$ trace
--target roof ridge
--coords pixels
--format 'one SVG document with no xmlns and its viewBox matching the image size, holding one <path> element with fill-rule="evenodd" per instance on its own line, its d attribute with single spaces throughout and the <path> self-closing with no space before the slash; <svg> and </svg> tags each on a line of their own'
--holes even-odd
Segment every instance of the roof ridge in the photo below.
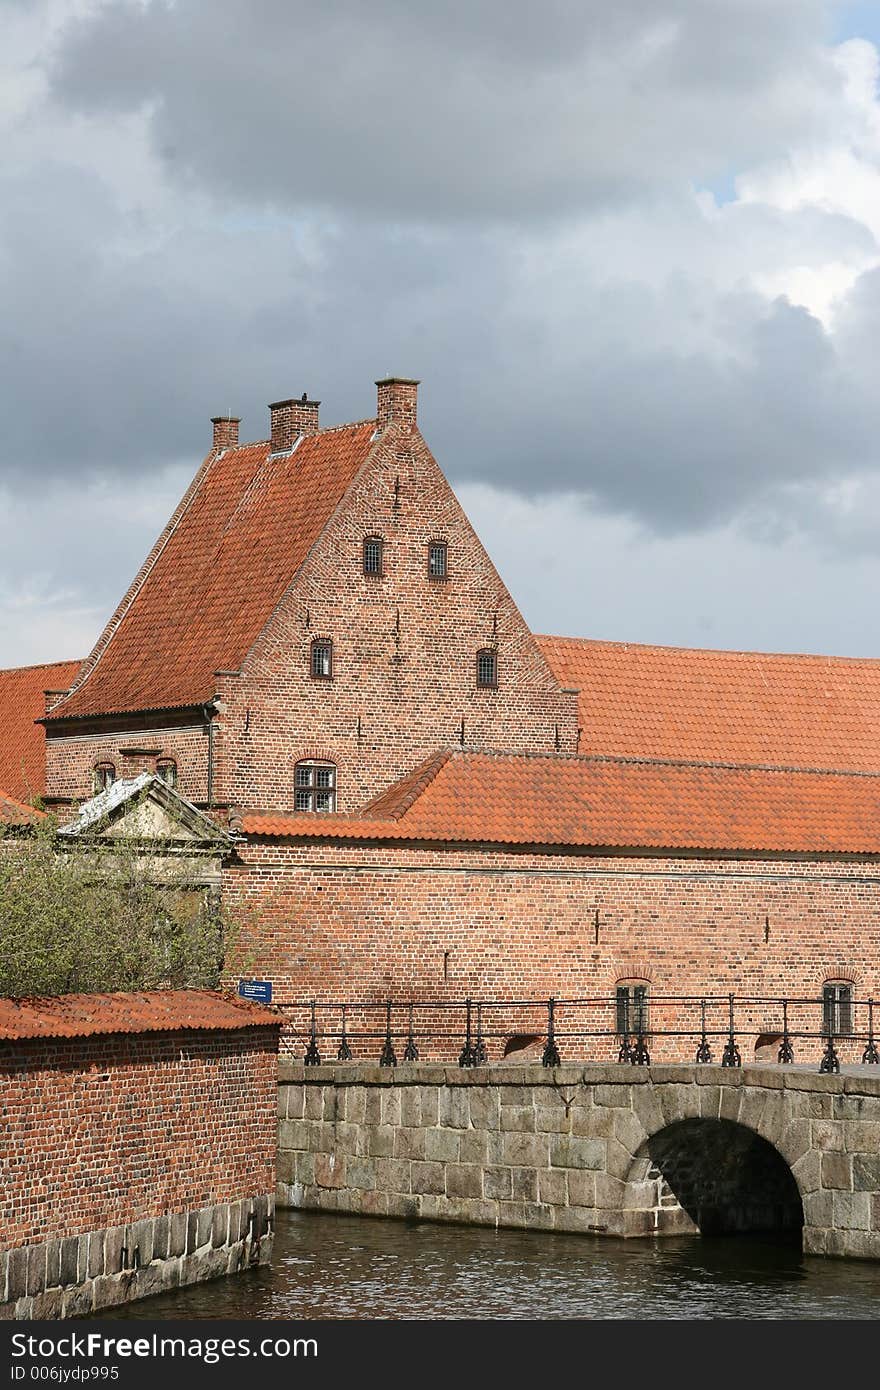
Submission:
<svg viewBox="0 0 880 1390">
<path fill-rule="evenodd" d="M 365 417 L 358 420 L 343 422 L 338 424 L 323 426 L 302 437 L 309 438 L 350 429 L 357 429 L 369 424 L 376 424 L 376 417 Z M 227 454 L 242 450 L 265 446 L 269 446 L 272 441 L 268 438 L 261 438 L 249 441 L 241 441 L 233 446 L 228 446 L 219 452 Z"/>
<path fill-rule="evenodd" d="M 395 822 L 401 820 L 431 784 L 453 755 L 453 750 L 445 749 L 432 754 L 408 774 L 369 802 L 356 814 L 360 818 L 391 821 Z M 396 808 L 384 815 L 379 815 L 379 808 L 383 807 L 383 803 L 389 803 Z M 401 797 L 399 789 L 410 783 Z M 395 800 L 394 792 L 400 797 L 399 801 Z"/>
<path fill-rule="evenodd" d="M 502 750 L 454 749 L 449 756 L 456 758 L 484 758 L 535 759 L 556 762 L 579 763 L 608 763 L 698 768 L 702 767 L 728 770 L 872 778 L 880 778 L 880 769 L 872 770 L 820 767 L 801 765 L 750 763 L 721 760 L 653 757 L 648 755 L 586 754 L 570 754 L 528 750 Z"/>
<path fill-rule="evenodd" d="M 539 642 L 554 642 L 575 644 L 585 647 L 635 648 L 644 651 L 697 653 L 715 656 L 740 656 L 818 662 L 824 661 L 880 665 L 880 657 L 851 656 L 826 653 L 761 651 L 756 649 L 696 647 L 668 644 L 639 642 L 614 639 L 604 639 L 535 633 L 535 639 Z"/>
<path fill-rule="evenodd" d="M 0 676 L 53 668 L 66 665 L 81 665 L 85 658 L 68 658 L 47 662 L 42 662 L 7 668 L 0 668 Z"/>
</svg>

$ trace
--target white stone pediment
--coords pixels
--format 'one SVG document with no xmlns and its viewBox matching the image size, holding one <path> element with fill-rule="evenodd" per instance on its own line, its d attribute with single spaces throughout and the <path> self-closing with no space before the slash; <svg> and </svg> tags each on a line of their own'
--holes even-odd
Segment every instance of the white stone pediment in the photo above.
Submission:
<svg viewBox="0 0 880 1390">
<path fill-rule="evenodd" d="M 82 805 L 74 819 L 58 833 L 68 839 L 126 839 L 134 841 L 205 848 L 221 854 L 232 847 L 232 837 L 207 816 L 152 773 L 142 773 L 136 778 L 118 781 Z"/>
</svg>

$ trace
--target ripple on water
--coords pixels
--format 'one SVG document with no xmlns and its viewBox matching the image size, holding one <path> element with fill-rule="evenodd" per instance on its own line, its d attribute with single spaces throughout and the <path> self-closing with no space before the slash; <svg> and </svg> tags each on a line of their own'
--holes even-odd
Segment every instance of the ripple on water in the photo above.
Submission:
<svg viewBox="0 0 880 1390">
<path fill-rule="evenodd" d="M 651 1242 L 492 1229 L 279 1211 L 273 1267 L 207 1283 L 104 1313 L 104 1318 L 417 1319 L 425 1318 L 556 1319 L 876 1318 L 880 1293 L 880 1264 L 805 1258 L 796 1247 L 750 1237 L 679 1237 Z"/>
</svg>

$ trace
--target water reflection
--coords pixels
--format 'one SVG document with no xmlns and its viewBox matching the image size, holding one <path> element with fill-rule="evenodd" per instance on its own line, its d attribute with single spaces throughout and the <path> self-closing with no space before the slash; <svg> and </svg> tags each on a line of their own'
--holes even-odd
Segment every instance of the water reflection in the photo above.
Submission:
<svg viewBox="0 0 880 1390">
<path fill-rule="evenodd" d="M 651 1319 L 776 1318 L 781 1319 L 875 1318 L 880 1307 L 880 1264 L 803 1258 L 796 1245 L 779 1245 L 754 1237 L 716 1238 L 680 1237 L 654 1242 L 509 1231 L 294 1212 L 279 1212 L 274 1266 L 136 1303 L 105 1317 L 360 1319 L 481 1318 L 486 1319 L 646 1318 Z"/>
</svg>

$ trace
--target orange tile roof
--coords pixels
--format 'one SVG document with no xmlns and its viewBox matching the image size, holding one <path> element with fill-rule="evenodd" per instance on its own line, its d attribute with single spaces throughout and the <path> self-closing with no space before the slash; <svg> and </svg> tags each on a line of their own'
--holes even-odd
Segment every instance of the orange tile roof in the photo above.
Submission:
<svg viewBox="0 0 880 1390">
<path fill-rule="evenodd" d="M 536 639 L 560 684 L 579 689 L 580 753 L 880 772 L 880 660 L 729 651 L 697 650 L 542 636 Z"/>
<path fill-rule="evenodd" d="M 268 442 L 244 445 L 207 457 L 194 483 L 95 650 L 101 653 L 72 695 L 52 712 L 59 718 L 203 704 L 214 695 L 216 670 L 237 670 L 370 451 L 376 424 L 374 420 L 325 430 L 303 438 L 292 454 L 271 458 Z"/>
<path fill-rule="evenodd" d="M 0 789 L 0 826 L 20 826 L 32 824 L 38 819 L 42 819 L 44 814 L 8 796 Z"/>
<path fill-rule="evenodd" d="M 376 802 L 372 814 L 320 816 L 248 812 L 241 818 L 244 833 L 258 836 L 466 842 L 501 844 L 747 852 L 880 854 L 880 775 L 793 771 L 701 763 L 604 758 L 450 753 L 427 781 L 421 793 L 396 820 Z"/>
<path fill-rule="evenodd" d="M 70 687 L 81 665 L 81 661 L 69 661 L 4 670 L 0 670 L 0 787 L 11 798 L 27 802 L 45 794 L 46 767 L 45 736 L 43 725 L 33 722 L 43 716 L 45 709 L 44 690 L 62 690 Z"/>
<path fill-rule="evenodd" d="M 77 994 L 16 1000 L 0 998 L 0 1039 L 73 1038 L 104 1034 L 163 1032 L 199 1030 L 228 1030 L 256 1027 L 281 1027 L 281 1018 L 276 1012 L 237 997 L 206 990 L 186 989 L 137 993 Z"/>
</svg>

